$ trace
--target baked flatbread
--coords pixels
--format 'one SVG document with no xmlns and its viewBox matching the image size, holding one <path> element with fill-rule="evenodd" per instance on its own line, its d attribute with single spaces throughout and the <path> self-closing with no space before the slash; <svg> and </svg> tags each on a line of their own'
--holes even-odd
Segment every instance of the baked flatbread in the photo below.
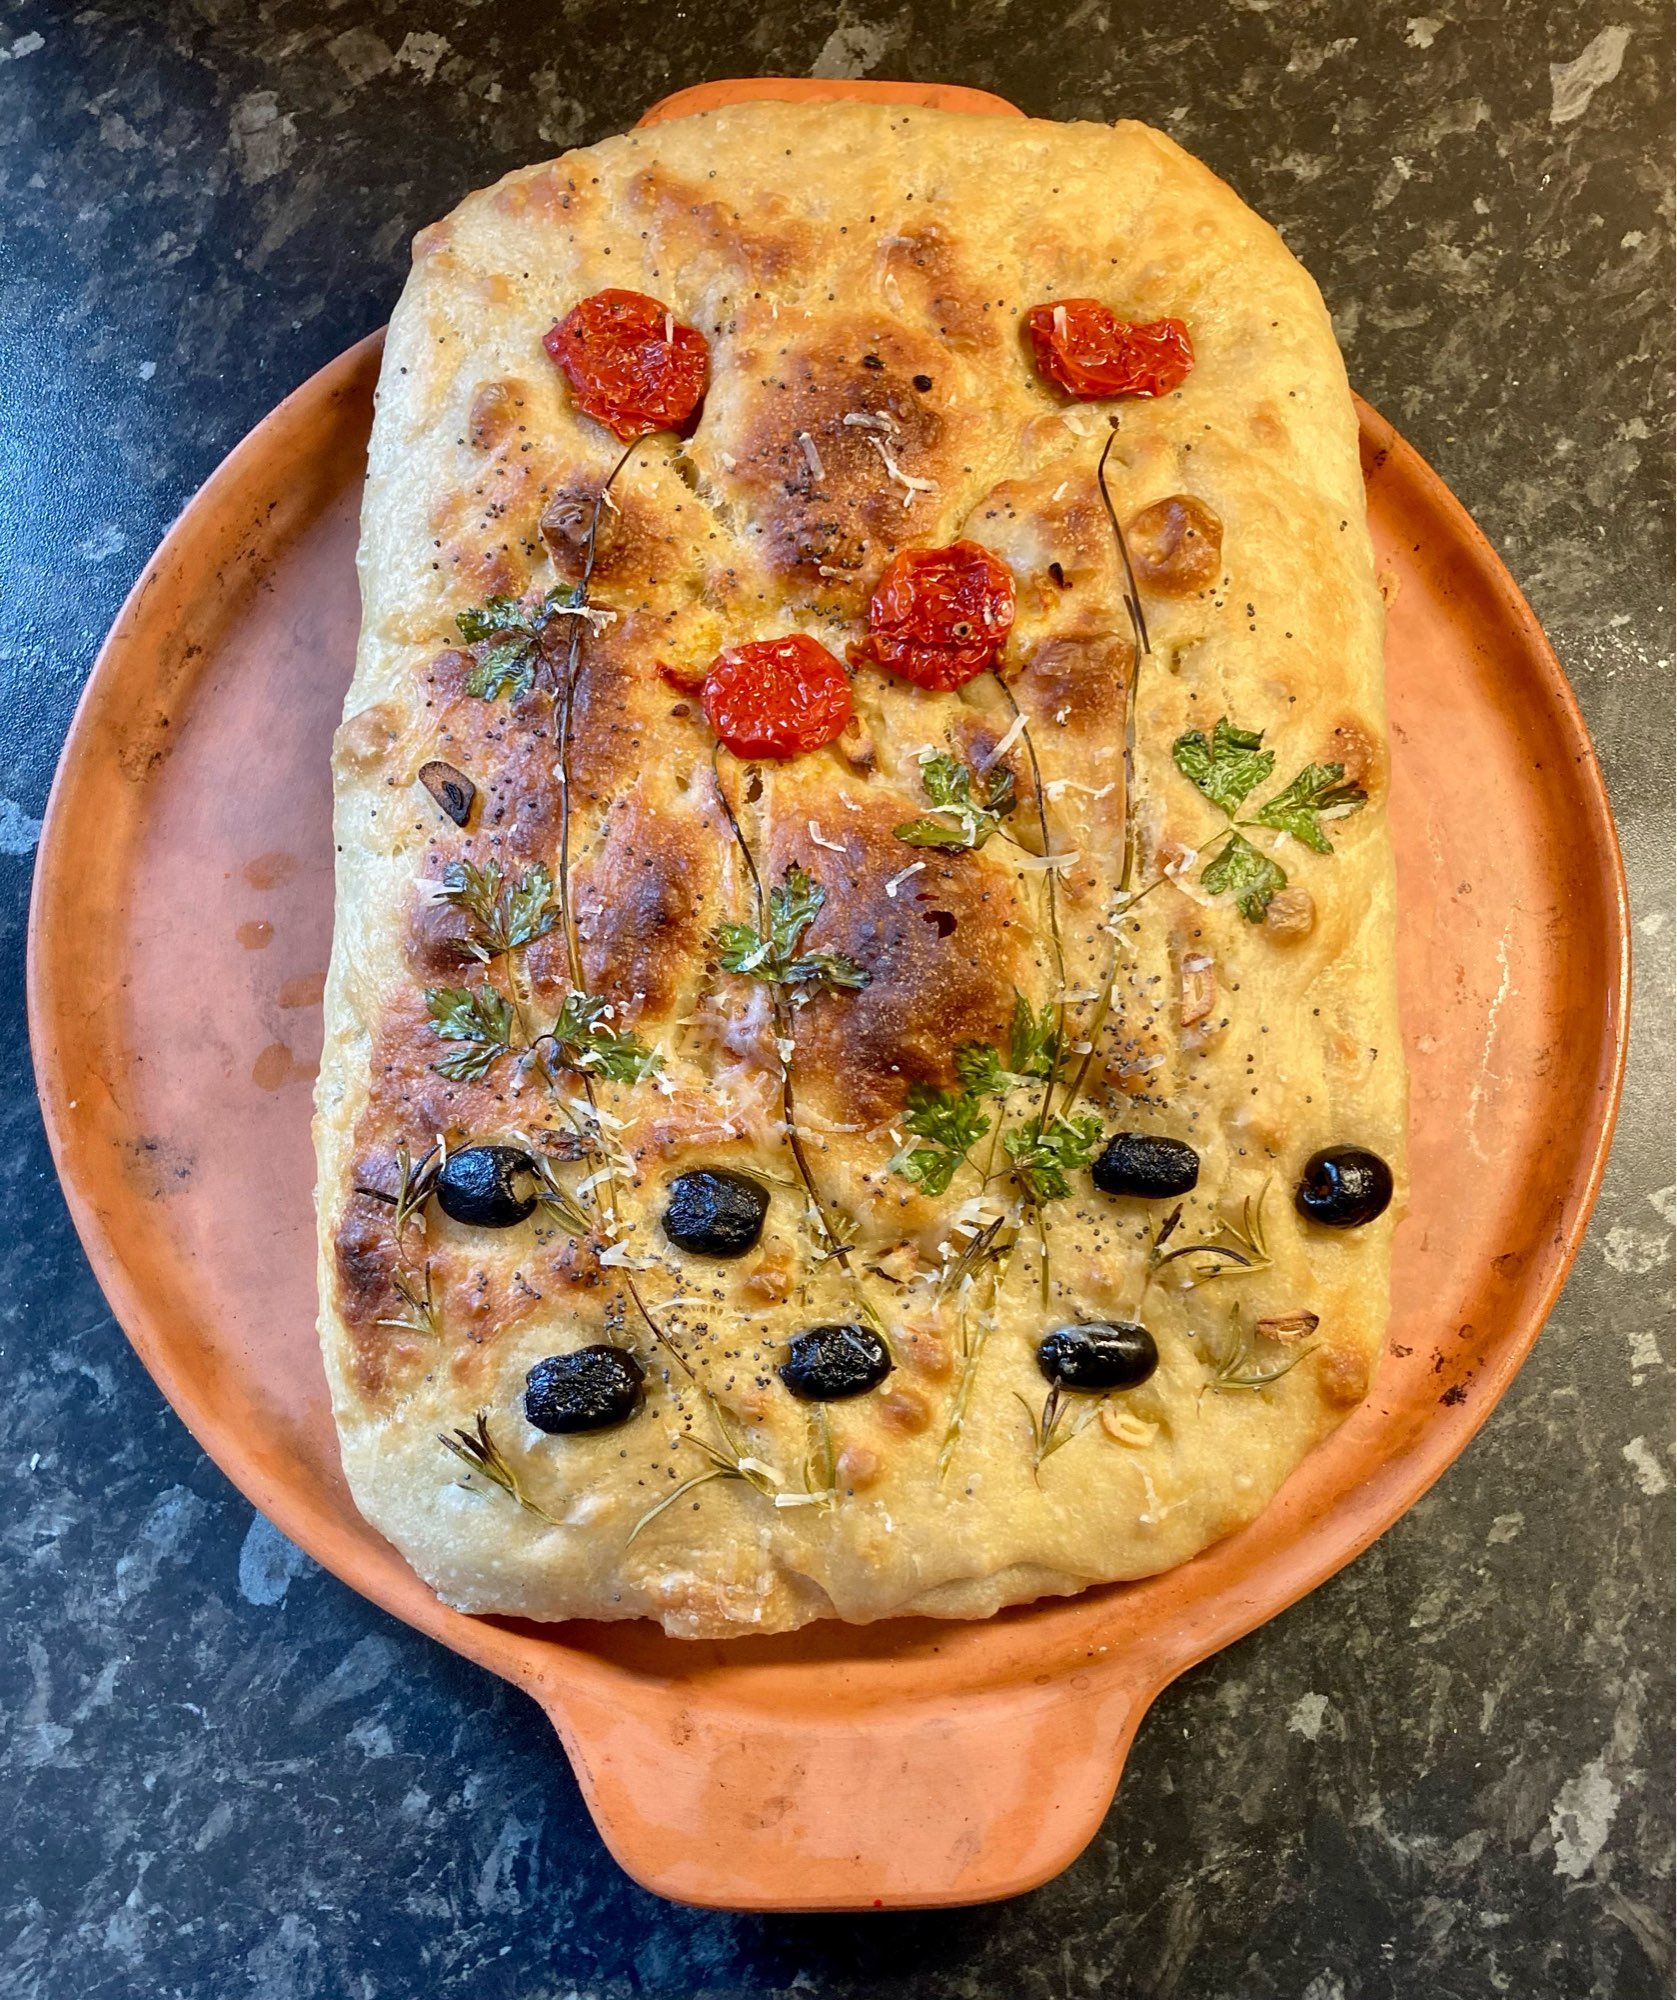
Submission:
<svg viewBox="0 0 1677 2000">
<path fill-rule="evenodd" d="M 363 1512 L 453 1606 L 539 1618 L 649 1616 L 678 1636 L 718 1636 L 912 1612 L 959 1617 L 1173 1566 L 1245 1523 L 1366 1393 L 1387 1320 L 1389 1243 L 1402 1198 L 1404 1078 L 1396 1015 L 1380 621 L 1348 386 L 1319 293 L 1270 227 L 1158 132 L 866 106 L 752 104 L 658 125 L 511 175 L 421 234 L 384 356 L 359 552 L 365 625 L 335 755 L 338 904 L 318 1102 L 321 1334 L 350 1485 Z M 616 287 L 646 295 L 708 344 L 708 383 L 694 422 L 625 444 L 588 414 L 542 341 L 580 302 Z M 995 668 L 942 692 L 883 670 L 869 642 L 870 599 L 893 556 L 967 541 L 1006 565 L 1017 607 Z M 853 715 L 835 741 L 787 758 L 735 756 L 711 730 L 707 668 L 725 649 L 799 633 L 845 664 Z M 1044 377 L 1024 328 L 1031 309 L 1070 299 L 1185 328 L 1193 366 L 1168 390 L 1083 400 Z M 663 1223 L 678 1175 L 743 1174 L 767 1197 L 759 1236 L 737 1182 L 687 1184 L 725 1257 L 678 1249 Z"/>
</svg>

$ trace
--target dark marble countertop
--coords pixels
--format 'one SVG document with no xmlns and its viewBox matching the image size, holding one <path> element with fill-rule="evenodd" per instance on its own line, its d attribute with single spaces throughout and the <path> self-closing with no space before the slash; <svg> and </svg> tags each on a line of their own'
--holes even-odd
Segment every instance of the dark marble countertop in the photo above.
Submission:
<svg viewBox="0 0 1677 2000">
<path fill-rule="evenodd" d="M 0 1992 L 25 2000 L 141 1995 L 288 2000 L 795 1994 L 1325 2000 L 1502 1995 L 1638 2000 L 1668 1991 L 1671 1971 L 1672 828 L 1670 602 L 1670 14 L 1657 0 L 1228 0 L 988 0 L 982 5 L 717 6 L 421 0 L 5 0 L 0 6 L 0 324 L 5 344 L 0 507 L 0 889 L 5 1509 L 0 1510 Z M 23 925 L 32 851 L 56 754 L 96 645 L 148 552 L 215 462 L 281 395 L 389 313 L 414 229 L 507 168 L 623 127 L 652 97 L 705 76 L 754 73 L 919 75 L 987 85 L 1044 116 L 1141 116 L 1177 135 L 1276 223 L 1324 286 L 1357 384 L 1440 469 L 1507 558 L 1566 662 L 1598 743 L 1626 843 L 1640 961 L 1632 1081 L 1602 1201 L 1571 1281 L 1534 1355 L 1474 1445 L 1434 1491 L 1344 1575 L 1169 1690 L 1144 1725 L 1104 1831 L 1062 1879 L 994 1909 L 866 1919 L 733 1917 L 665 1906 L 628 1883 L 602 1851 L 546 1720 L 526 1699 L 389 1620 L 289 1547 L 207 1463 L 133 1357 L 82 1261 L 45 1153 L 23 1043 Z"/>
</svg>

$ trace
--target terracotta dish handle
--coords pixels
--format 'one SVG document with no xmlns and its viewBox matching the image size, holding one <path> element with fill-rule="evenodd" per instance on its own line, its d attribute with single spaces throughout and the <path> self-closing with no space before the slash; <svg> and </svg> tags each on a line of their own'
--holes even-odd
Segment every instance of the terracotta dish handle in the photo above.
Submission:
<svg viewBox="0 0 1677 2000">
<path fill-rule="evenodd" d="M 946 1906 L 1000 1899 L 1040 1886 L 1092 1839 L 1109 1807 L 1133 1736 L 1165 1674 L 1132 1658 L 1069 1674 L 1041 1673 L 1038 1687 L 962 1688 L 906 1706 L 898 1699 L 856 1704 L 834 1660 L 834 1699 L 737 1707 L 721 1687 L 675 1689 L 657 1674 L 589 1691 L 529 1684 L 560 1733 L 602 1837 L 629 1875 L 668 1898 L 727 1909 L 817 1910 Z M 712 1649 L 719 1657 L 776 1643 L 749 1640 Z M 891 1629 L 924 1646 L 924 1625 Z"/>
</svg>

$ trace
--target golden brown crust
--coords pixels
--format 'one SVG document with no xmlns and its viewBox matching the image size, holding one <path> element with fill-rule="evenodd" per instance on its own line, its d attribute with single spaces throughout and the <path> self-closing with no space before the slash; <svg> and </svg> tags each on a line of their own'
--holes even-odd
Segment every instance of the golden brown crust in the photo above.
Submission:
<svg viewBox="0 0 1677 2000">
<path fill-rule="evenodd" d="M 1327 319 L 1309 278 L 1232 194 L 1167 140 L 1139 126 L 1057 126 L 866 106 L 743 106 L 638 132 L 509 177 L 415 240 L 414 271 L 389 335 L 364 513 L 361 568 L 366 619 L 336 754 L 339 912 L 319 1091 L 322 1334 L 347 1468 L 359 1504 L 453 1604 L 532 1616 L 654 1616 L 682 1636 L 785 1629 L 817 1617 L 984 1616 L 1004 1604 L 1181 1562 L 1249 1518 L 1366 1391 L 1385 1321 L 1391 1228 L 1401 1207 L 1403 1082 L 1394 1000 L 1379 605 L 1360 507 L 1354 420 Z M 756 773 L 717 750 L 691 690 L 723 644 L 802 631 L 846 659 L 863 636 L 868 595 L 896 549 L 966 536 L 1008 565 L 1019 599 L 1002 670 L 950 695 L 856 665 L 856 718 L 829 749 Z M 1047 1274 L 1035 1216 L 1020 1205 L 1008 1154 L 979 1145 L 943 1195 L 902 1173 L 909 1092 L 958 1083 L 962 1044 L 1008 1055 L 1014 1009 L 1065 1010 L 1077 1109 L 1120 1127 L 1188 1141 L 1201 1158 L 1173 1241 L 1229 1240 L 1248 1202 L 1259 1204 L 1268 1257 L 1213 1283 L 1192 1258 L 1152 1266 L 1158 1208 L 1097 1194 L 1085 1167 L 1045 1210 Z M 567 591 L 582 579 L 595 496 L 623 451 L 571 406 L 541 336 L 577 300 L 609 284 L 662 298 L 710 349 L 703 414 L 688 437 L 637 444 L 602 514 L 579 632 L 567 611 L 542 633 L 533 687 L 489 701 L 469 690 L 493 648 L 455 621 L 495 596 Z M 451 865 L 565 877 L 583 986 L 662 1059 L 656 1077 L 626 1083 L 499 1057 L 474 1081 L 438 1069 L 428 990 L 463 989 L 539 1031 L 574 984 L 561 926 L 485 967 L 458 908 L 437 898 Z M 1370 801 L 1317 854 L 1279 831 L 1250 832 L 1285 888 L 1258 924 L 1202 880 L 1227 819 L 1172 764 L 1171 744 L 1226 716 L 1265 735 L 1279 785 L 1308 762 L 1339 763 Z M 1093 294 L 1131 318 L 1183 318 L 1197 364 L 1182 389 L 1156 401 L 1070 407 L 1035 378 L 1018 333 L 1033 303 Z M 1159 1370 L 1034 1468 L 1031 1428 L 1046 1389 L 1033 1354 L 1045 1328 L 1140 1313 L 1156 1334 Z M 392 1197 L 409 1162 L 439 1145 L 511 1144 L 542 1154 L 574 1208 L 492 1232 L 447 1220 L 433 1200 L 396 1234 Z M 648 1387 L 640 1413 L 618 1430 L 550 1438 L 524 1420 L 522 1383 L 535 1360 L 603 1339 L 638 1353 Z M 868 977 L 860 990 L 789 990 L 727 971 L 717 926 L 759 922 L 763 894 L 804 868 L 826 893 L 799 949 L 841 955 Z M 671 1175 L 699 1164 L 752 1173 L 771 1198 L 761 1243 L 732 1264 L 683 1256 L 659 1225 Z M 827 1407 L 824 1422 L 776 1374 L 797 1331 L 869 1310 L 888 1325 L 894 1371 L 875 1392 Z M 1287 1199 L 1303 1162 L 1319 1145 L 1370 1144 L 1394 1164 L 1400 1201 L 1370 1228 L 1311 1229 Z M 1016 805 L 977 852 L 907 843 L 897 829 L 928 811 L 928 760 L 1013 774 Z M 1108 464 L 1112 503 L 1127 526 L 1153 650 L 1139 659 L 1097 478 L 1109 415 L 1119 419 Z M 483 1415 L 530 1506 L 489 1485 L 437 1444 Z M 458 828 L 415 780 L 440 758 L 476 787 Z M 959 1280 L 962 1247 L 998 1217 L 1009 1257 Z M 646 1519 L 712 1460 L 737 1448 L 746 1477 L 717 1478 Z M 575 695 L 561 774 L 555 688 L 576 645 Z M 1017 1135 L 1040 1086 L 984 1102 Z M 1231 1386 L 1242 1370 L 1295 1360 L 1266 1387 Z M 787 1139 L 787 1076 L 812 1206 Z"/>
</svg>

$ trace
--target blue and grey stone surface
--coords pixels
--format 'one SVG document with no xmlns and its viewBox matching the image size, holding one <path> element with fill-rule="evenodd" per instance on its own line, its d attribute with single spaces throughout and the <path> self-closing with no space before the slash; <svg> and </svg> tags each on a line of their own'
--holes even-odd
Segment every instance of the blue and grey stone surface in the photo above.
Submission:
<svg viewBox="0 0 1677 2000">
<path fill-rule="evenodd" d="M 1049 2000 L 1647 2000 L 1671 1990 L 1672 1522 L 1671 14 L 1655 0 L 983 0 L 983 4 L 653 4 L 632 0 L 4 0 L 0 5 L 0 1066 L 0 1470 L 0 1991 L 10 2000 L 403 2000 L 618 2000 L 628 1995 Z M 1437 466 L 1503 552 L 1561 653 L 1592 726 L 1626 841 L 1639 960 L 1631 1088 L 1597 1218 L 1549 1329 L 1482 1435 L 1432 1493 L 1344 1575 L 1167 1691 L 1144 1726 L 1103 1832 L 1063 1878 L 1003 1907 L 868 1919 L 735 1917 L 666 1906 L 629 1884 L 602 1850 L 546 1720 L 528 1700 L 383 1616 L 286 1544 L 201 1455 L 132 1355 L 83 1263 L 54 1180 L 32 1096 L 23 1025 L 23 925 L 32 854 L 55 757 L 97 644 L 144 560 L 197 484 L 280 396 L 389 314 L 414 230 L 508 168 L 624 127 L 652 97 L 703 77 L 770 72 L 946 78 L 991 87 L 1042 116 L 1149 119 L 1181 139 L 1277 224 L 1324 286 L 1357 384 Z"/>
</svg>

